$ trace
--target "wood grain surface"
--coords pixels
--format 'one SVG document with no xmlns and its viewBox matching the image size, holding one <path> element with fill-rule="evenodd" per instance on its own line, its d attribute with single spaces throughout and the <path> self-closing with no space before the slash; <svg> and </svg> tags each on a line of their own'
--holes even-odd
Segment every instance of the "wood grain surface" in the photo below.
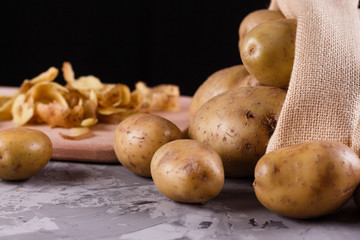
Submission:
<svg viewBox="0 0 360 240">
<path fill-rule="evenodd" d="M 88 138 L 79 140 L 66 140 L 59 135 L 59 132 L 68 133 L 69 129 L 59 128 L 52 128 L 47 125 L 27 125 L 26 127 L 40 130 L 47 134 L 52 141 L 54 150 L 52 158 L 58 160 L 89 162 L 104 162 L 102 163 L 118 162 L 113 148 L 114 138 L 114 132 L 117 124 L 104 124 L 100 123 L 91 127 L 92 132 L 92 136 Z M 173 112 L 153 112 L 153 114 L 160 115 L 176 124 L 184 132 L 188 127 L 189 123 L 188 116 L 188 111 L 191 100 L 191 97 L 185 96 L 180 96 L 180 107 L 179 111 Z M 16 88 L 10 87 L 0 87 L 0 94 L 11 94 L 16 91 Z M 0 121 L 0 129 L 14 127 L 13 123 L 10 121 Z"/>
</svg>

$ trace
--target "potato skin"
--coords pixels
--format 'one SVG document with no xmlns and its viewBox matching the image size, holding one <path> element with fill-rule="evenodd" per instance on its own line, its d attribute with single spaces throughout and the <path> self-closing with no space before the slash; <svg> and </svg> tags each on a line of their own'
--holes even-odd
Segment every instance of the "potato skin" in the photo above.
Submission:
<svg viewBox="0 0 360 240">
<path fill-rule="evenodd" d="M 360 161 L 357 155 L 352 149 L 341 143 L 333 141 L 311 141 L 276 150 L 267 154 L 258 161 L 255 170 L 255 179 L 253 184 L 256 196 L 263 205 L 270 210 L 284 216 L 303 219 L 319 217 L 330 213 L 341 207 L 352 195 L 360 180 Z"/>
<path fill-rule="evenodd" d="M 240 44 L 240 55 L 242 61 L 249 73 L 253 76 L 263 85 L 277 87 L 285 89 L 288 87 L 292 71 L 295 52 L 295 42 L 297 25 L 296 20 L 290 19 L 279 19 L 259 24 L 246 34 L 246 35 Z"/>
<path fill-rule="evenodd" d="M 152 157 L 156 150 L 164 144 L 173 140 L 182 138 L 183 134 L 179 128 L 172 122 L 160 116 L 144 113 L 139 113 L 130 116 L 118 124 L 115 130 L 114 137 L 114 150 L 118 160 L 125 167 L 136 174 L 146 177 L 151 177 L 150 164 Z"/>
<path fill-rule="evenodd" d="M 202 142 L 210 146 L 221 156 L 223 163 L 226 177 L 235 177 L 239 178 L 244 177 L 253 176 L 254 170 L 256 163 L 265 153 L 267 144 L 274 129 L 286 95 L 286 91 L 282 89 L 265 86 L 258 86 L 254 87 L 243 87 L 234 89 L 214 97 L 203 105 L 195 115 L 189 126 L 189 137 Z"/>
<path fill-rule="evenodd" d="M 189 203 L 202 203 L 210 200 L 217 196 L 221 191 L 224 183 L 224 172 L 222 162 L 220 157 L 214 150 L 198 141 L 189 139 L 180 139 L 168 143 L 159 148 L 155 153 L 151 162 L 151 171 L 154 183 L 160 192 L 169 198 L 175 201 Z"/>
<path fill-rule="evenodd" d="M 243 65 L 237 65 L 221 69 L 210 75 L 199 87 L 196 91 L 192 99 L 189 109 L 189 119 L 191 120 L 195 114 L 202 105 L 213 97 L 227 91 L 238 87 L 247 86 L 256 86 L 261 84 L 255 79 L 251 76 Z"/>
<path fill-rule="evenodd" d="M 260 9 L 250 12 L 241 22 L 239 28 L 239 40 L 241 41 L 249 31 L 259 24 L 269 21 L 286 18 L 285 17 L 280 11 L 274 10 L 264 9 Z"/>
<path fill-rule="evenodd" d="M 39 130 L 22 127 L 17 127 L 0 130 L 0 178 L 7 180 L 24 180 L 36 175 L 39 171 L 43 169 L 51 158 L 53 150 L 53 146 L 51 140 L 46 134 Z"/>
</svg>

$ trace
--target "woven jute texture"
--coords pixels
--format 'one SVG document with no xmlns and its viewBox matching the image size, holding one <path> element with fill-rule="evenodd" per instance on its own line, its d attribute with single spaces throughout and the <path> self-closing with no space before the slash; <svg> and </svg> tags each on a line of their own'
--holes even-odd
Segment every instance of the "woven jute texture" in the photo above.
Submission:
<svg viewBox="0 0 360 240">
<path fill-rule="evenodd" d="M 354 0 L 272 0 L 268 9 L 276 9 L 282 11 L 287 18 L 297 19 L 297 29 L 295 47 L 295 56 L 292 74 L 286 98 L 275 131 L 268 144 L 267 152 L 309 140 L 333 140 L 341 142 L 353 148 L 358 155 L 360 154 L 360 129 L 359 125 L 360 117 L 360 25 L 358 1 Z"/>
</svg>

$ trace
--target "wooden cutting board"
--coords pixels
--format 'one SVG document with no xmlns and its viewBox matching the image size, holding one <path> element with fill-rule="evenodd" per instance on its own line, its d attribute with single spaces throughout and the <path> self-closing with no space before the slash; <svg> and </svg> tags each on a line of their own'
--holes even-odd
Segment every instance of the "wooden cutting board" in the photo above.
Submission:
<svg viewBox="0 0 360 240">
<path fill-rule="evenodd" d="M 104 124 L 100 123 L 90 128 L 92 129 L 93 136 L 89 138 L 78 140 L 69 140 L 62 138 L 59 134 L 59 132 L 68 133 L 69 129 L 59 128 L 52 128 L 47 125 L 27 125 L 26 127 L 40 130 L 47 134 L 52 141 L 53 145 L 53 154 L 52 158 L 58 160 L 78 161 L 87 162 L 104 162 L 102 163 L 118 162 L 113 148 L 114 138 L 114 132 L 117 124 Z M 176 124 L 184 132 L 188 127 L 189 123 L 188 116 L 188 111 L 191 100 L 191 97 L 185 96 L 180 96 L 180 107 L 179 111 L 173 112 L 154 112 L 153 114 L 162 116 Z M 18 88 L 8 87 L 0 87 L 0 95 L 9 95 L 15 92 Z M 10 121 L 0 121 L 0 129 L 14 127 L 13 123 Z"/>
</svg>

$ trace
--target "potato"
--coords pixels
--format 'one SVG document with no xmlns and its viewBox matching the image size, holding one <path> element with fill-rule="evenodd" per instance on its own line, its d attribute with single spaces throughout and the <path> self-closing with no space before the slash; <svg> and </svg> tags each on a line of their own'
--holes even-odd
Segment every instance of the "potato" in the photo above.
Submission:
<svg viewBox="0 0 360 240">
<path fill-rule="evenodd" d="M 221 191 L 224 183 L 224 171 L 221 159 L 219 155 L 214 150 L 198 141 L 189 139 L 183 139 L 170 142 L 164 145 L 157 150 L 154 155 L 151 162 L 151 172 L 154 183 L 158 190 L 167 197 L 175 201 L 190 203 L 202 203 L 210 200 L 217 196 Z"/>
<path fill-rule="evenodd" d="M 259 85 L 259 82 L 249 74 L 243 65 L 236 65 L 231 67 L 225 68 L 217 71 L 208 77 L 199 87 L 196 91 L 192 99 L 189 109 L 189 119 L 191 120 L 200 107 L 207 101 L 213 97 L 227 91 L 237 87 L 246 86 L 254 86 Z"/>
<path fill-rule="evenodd" d="M 214 97 L 204 104 L 195 115 L 189 126 L 189 138 L 198 140 L 212 147 L 221 156 L 223 163 L 226 177 L 244 177 L 253 176 L 253 172 L 257 161 L 264 155 L 268 141 L 273 132 L 285 98 L 286 93 L 283 89 L 265 86 L 258 86 L 254 87 L 243 87 L 234 89 Z"/>
<path fill-rule="evenodd" d="M 360 160 L 356 154 L 352 149 L 341 143 L 333 141 L 310 141 L 276 150 L 267 154 L 258 161 L 255 170 L 255 179 L 253 184 L 256 196 L 263 205 L 270 210 L 284 216 L 303 219 L 319 217 L 330 213 L 340 208 L 352 195 L 360 180 Z"/>
<path fill-rule="evenodd" d="M 263 23 L 258 25 L 248 32 L 240 44 L 240 53 L 241 59 L 247 70 L 252 75 L 263 85 L 272 86 L 287 89 L 292 71 L 295 52 L 296 27 L 297 28 L 296 20 L 288 19 L 280 19 Z"/>
<path fill-rule="evenodd" d="M 150 163 L 153 155 L 158 148 L 164 144 L 173 140 L 182 138 L 183 134 L 179 128 L 175 124 L 164 118 L 159 116 L 145 113 L 138 113 L 128 117 L 117 125 L 114 136 L 114 150 L 118 160 L 124 167 L 137 174 L 146 177 L 151 177 L 150 167 Z"/>
<path fill-rule="evenodd" d="M 354 201 L 357 207 L 360 208 L 360 183 L 355 190 L 353 195 Z"/>
<path fill-rule="evenodd" d="M 0 178 L 7 180 L 25 180 L 35 175 L 46 166 L 52 155 L 53 149 L 52 143 L 48 136 L 42 132 L 38 130 L 21 127 L 17 127 L 0 130 Z"/>
<path fill-rule="evenodd" d="M 283 14 L 279 11 L 275 10 L 264 9 L 260 9 L 249 13 L 241 22 L 239 28 L 239 41 L 241 41 L 244 37 L 251 29 L 260 24 L 269 21 L 285 18 Z"/>
</svg>

